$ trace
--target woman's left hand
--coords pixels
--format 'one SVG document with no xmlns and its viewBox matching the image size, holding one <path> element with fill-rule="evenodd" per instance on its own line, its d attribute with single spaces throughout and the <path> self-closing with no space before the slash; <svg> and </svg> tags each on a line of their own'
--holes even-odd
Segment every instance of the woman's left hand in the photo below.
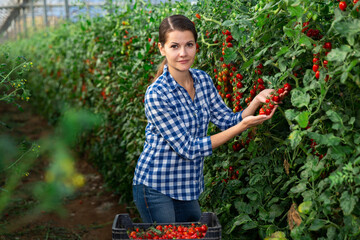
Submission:
<svg viewBox="0 0 360 240">
<path fill-rule="evenodd" d="M 275 90 L 273 89 L 266 89 L 262 91 L 255 97 L 254 101 L 255 100 L 257 101 L 259 105 L 262 103 L 266 103 L 266 99 L 267 99 L 273 94 Z"/>
</svg>

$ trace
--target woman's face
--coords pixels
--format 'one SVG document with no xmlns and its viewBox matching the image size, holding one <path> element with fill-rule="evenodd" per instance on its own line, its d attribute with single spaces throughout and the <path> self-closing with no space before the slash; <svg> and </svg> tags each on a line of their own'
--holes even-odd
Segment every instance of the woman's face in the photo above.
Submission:
<svg viewBox="0 0 360 240">
<path fill-rule="evenodd" d="M 196 52 L 196 45 L 194 36 L 191 31 L 180 31 L 176 30 L 167 34 L 167 38 L 163 47 L 159 42 L 158 46 L 162 55 L 166 57 L 168 66 L 170 71 L 178 71 L 182 72 L 184 71 L 188 71 L 192 65 L 194 61 Z"/>
</svg>

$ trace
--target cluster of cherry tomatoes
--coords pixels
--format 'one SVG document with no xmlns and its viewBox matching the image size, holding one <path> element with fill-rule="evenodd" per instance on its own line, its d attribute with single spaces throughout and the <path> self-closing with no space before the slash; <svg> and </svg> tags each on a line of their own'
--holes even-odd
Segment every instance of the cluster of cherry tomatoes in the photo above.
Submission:
<svg viewBox="0 0 360 240">
<path fill-rule="evenodd" d="M 234 180 L 239 178 L 239 170 L 237 170 L 235 171 L 233 166 L 231 166 L 227 169 L 224 170 L 228 171 L 228 176 L 230 177 L 222 179 L 222 182 L 226 183 L 230 180 Z"/>
<path fill-rule="evenodd" d="M 193 223 L 189 226 L 175 225 L 170 224 L 166 225 L 158 225 L 154 227 L 151 227 L 147 229 L 141 229 L 137 228 L 133 230 L 128 230 L 128 235 L 130 239 L 197 239 L 204 238 L 208 229 L 207 224 L 198 224 Z"/>
<path fill-rule="evenodd" d="M 250 103 L 256 95 L 260 92 L 265 89 L 264 82 L 262 78 L 260 76 L 258 79 L 253 82 L 253 86 L 251 90 L 250 91 L 250 95 L 249 97 L 245 99 L 245 102 L 248 106 Z M 263 67 L 262 63 L 259 63 L 256 67 L 255 71 L 254 69 L 255 74 L 260 75 L 262 74 Z"/>
<path fill-rule="evenodd" d="M 217 80 L 217 88 L 221 97 L 224 99 L 228 99 L 229 101 L 233 103 L 234 109 L 233 107 L 234 112 L 238 112 L 242 110 L 242 106 L 240 105 L 240 101 L 243 96 L 243 92 L 237 91 L 243 87 L 242 81 L 243 77 L 241 73 L 236 73 L 237 69 L 233 64 L 226 64 L 224 63 L 220 66 L 222 67 L 222 71 L 218 72 L 218 70 L 214 68 L 215 77 Z M 235 87 L 232 86 L 235 85 Z"/>
<path fill-rule="evenodd" d="M 302 26 L 303 26 L 302 32 L 306 34 L 309 38 L 311 38 L 315 40 L 319 40 L 323 38 L 323 36 L 320 32 L 320 30 L 316 29 L 315 29 L 310 28 L 309 30 L 309 28 L 310 22 L 308 21 L 306 22 L 304 22 Z"/>
<path fill-rule="evenodd" d="M 314 56 L 313 61 L 313 65 L 312 70 L 314 71 L 315 75 L 315 76 L 318 80 L 320 77 L 320 71 L 321 63 L 323 67 L 327 69 L 328 61 L 326 60 L 320 61 L 320 53 L 315 53 Z M 326 52 L 325 53 L 325 57 L 331 51 L 332 47 L 332 46 L 331 42 L 325 42 L 323 46 Z M 329 80 L 329 76 L 327 75 L 326 74 L 325 80 L 326 82 Z"/>
<path fill-rule="evenodd" d="M 278 90 L 267 99 L 266 98 L 266 103 L 261 107 L 259 111 L 259 115 L 270 115 L 272 111 L 272 110 L 278 102 L 281 102 L 290 92 L 292 88 L 290 84 L 289 83 L 285 83 L 283 87 L 278 89 Z"/>
</svg>

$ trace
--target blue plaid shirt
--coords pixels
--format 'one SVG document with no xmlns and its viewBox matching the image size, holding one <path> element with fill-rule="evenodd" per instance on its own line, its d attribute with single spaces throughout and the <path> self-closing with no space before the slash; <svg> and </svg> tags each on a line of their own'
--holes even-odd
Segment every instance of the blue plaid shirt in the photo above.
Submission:
<svg viewBox="0 0 360 240">
<path fill-rule="evenodd" d="M 205 157 L 212 154 L 212 146 L 210 138 L 207 134 L 208 126 L 210 121 L 223 130 L 227 129 L 242 120 L 241 113 L 234 113 L 223 101 L 216 89 L 210 76 L 203 71 L 195 69 L 189 70 L 194 81 L 195 97 L 193 101 L 187 91 L 175 81 L 168 71 L 167 65 L 165 65 L 163 73 L 155 82 L 148 87 L 145 96 L 145 112 L 148 122 L 146 129 L 146 138 L 143 151 L 138 160 L 133 181 L 133 185 L 143 184 L 156 190 L 174 199 L 181 200 L 197 200 L 204 188 L 203 166 Z"/>
</svg>

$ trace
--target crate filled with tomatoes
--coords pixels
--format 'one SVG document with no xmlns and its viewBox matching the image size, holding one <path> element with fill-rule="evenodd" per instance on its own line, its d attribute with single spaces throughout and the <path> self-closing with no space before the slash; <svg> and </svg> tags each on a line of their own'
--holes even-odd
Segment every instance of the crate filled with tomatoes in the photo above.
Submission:
<svg viewBox="0 0 360 240">
<path fill-rule="evenodd" d="M 127 214 L 117 214 L 114 219 L 112 227 L 112 240 L 139 239 L 193 239 L 216 240 L 221 240 L 221 226 L 215 213 L 207 212 L 203 212 L 199 221 L 199 222 L 170 223 L 161 223 L 157 224 L 145 223 L 133 223 L 129 215 Z"/>
</svg>

